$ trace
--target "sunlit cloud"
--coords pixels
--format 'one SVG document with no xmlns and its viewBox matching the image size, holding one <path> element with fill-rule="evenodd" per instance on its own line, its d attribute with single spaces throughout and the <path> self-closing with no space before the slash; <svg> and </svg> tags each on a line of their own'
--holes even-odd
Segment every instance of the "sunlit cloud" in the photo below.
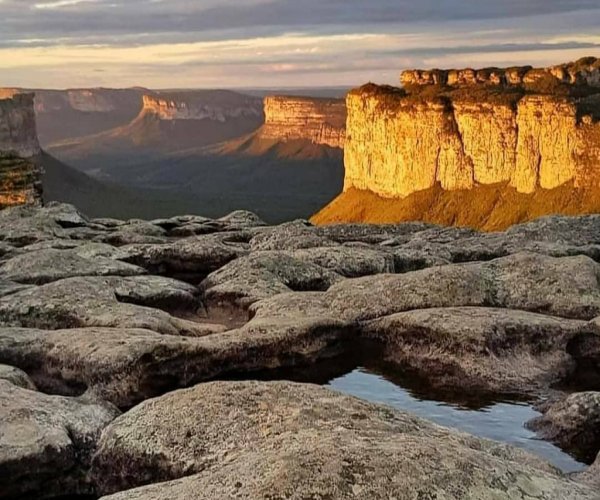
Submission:
<svg viewBox="0 0 600 500">
<path fill-rule="evenodd" d="M 477 2 L 426 0 L 292 0 L 48 0 L 0 0 L 0 86 L 47 87 L 87 86 L 214 87 L 357 85 L 370 81 L 397 83 L 399 72 L 408 67 L 438 67 L 528 64 L 539 65 L 553 64 L 587 55 L 600 55 L 600 38 L 597 27 L 600 16 L 600 4 L 595 0 L 481 0 Z"/>
</svg>

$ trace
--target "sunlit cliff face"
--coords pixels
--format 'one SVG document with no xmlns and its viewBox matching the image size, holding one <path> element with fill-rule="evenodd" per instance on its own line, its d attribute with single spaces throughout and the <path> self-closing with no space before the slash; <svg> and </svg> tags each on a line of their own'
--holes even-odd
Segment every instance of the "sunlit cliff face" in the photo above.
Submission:
<svg viewBox="0 0 600 500">
<path fill-rule="evenodd" d="M 534 0 L 526 2 L 482 0 L 478 2 L 422 0 L 374 0 L 370 2 L 325 0 L 246 0 L 242 2 L 131 0 L 120 2 L 100 0 L 0 0 L 0 66 L 4 85 L 31 87 L 145 86 L 154 88 L 251 87 L 355 86 L 368 81 L 393 83 L 398 70 L 406 67 L 545 65 L 575 59 L 598 50 L 600 41 L 597 30 L 600 6 L 592 0 Z"/>
</svg>

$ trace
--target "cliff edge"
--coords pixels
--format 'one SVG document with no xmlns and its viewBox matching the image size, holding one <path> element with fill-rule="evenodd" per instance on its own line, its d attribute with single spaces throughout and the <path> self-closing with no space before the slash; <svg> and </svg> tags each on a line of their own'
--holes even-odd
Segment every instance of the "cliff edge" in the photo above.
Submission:
<svg viewBox="0 0 600 500">
<path fill-rule="evenodd" d="M 41 170 L 31 158 L 42 153 L 37 139 L 35 116 L 33 105 L 34 94 L 14 94 L 9 98 L 0 99 L 0 209 L 8 206 L 24 204 L 36 205 L 41 203 L 42 190 L 41 185 Z M 7 93 L 4 97 L 8 97 Z"/>
<path fill-rule="evenodd" d="M 437 193 L 430 203 L 444 203 L 445 193 L 461 191 L 465 209 L 476 211 L 482 208 L 468 205 L 474 191 L 491 185 L 526 196 L 567 186 L 576 191 L 600 191 L 600 65 L 597 59 L 587 58 L 583 61 L 548 69 L 514 68 L 503 70 L 469 70 L 470 79 L 460 78 L 467 70 L 406 71 L 402 77 L 405 89 L 369 84 L 349 93 L 347 99 L 348 121 L 345 149 L 345 193 L 369 192 L 383 199 L 405 199 L 421 191 L 433 190 Z M 319 223 L 345 220 L 343 205 L 338 199 L 335 212 L 331 208 L 314 217 Z M 519 222 L 527 217 L 516 205 L 514 217 L 506 217 L 507 224 Z M 370 221 L 369 209 L 365 206 L 360 220 Z M 483 72 L 488 76 L 487 80 L 476 76 Z M 551 213 L 554 209 L 551 203 L 545 206 Z M 507 75 L 521 75 L 510 80 Z M 599 210 L 595 205 L 588 210 Z"/>
</svg>

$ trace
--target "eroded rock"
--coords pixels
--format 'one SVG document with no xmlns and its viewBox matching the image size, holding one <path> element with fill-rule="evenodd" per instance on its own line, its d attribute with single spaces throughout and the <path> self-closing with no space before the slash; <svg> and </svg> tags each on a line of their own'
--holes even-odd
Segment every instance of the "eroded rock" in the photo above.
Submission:
<svg viewBox="0 0 600 500">
<path fill-rule="evenodd" d="M 535 457 L 517 449 L 454 432 L 401 412 L 364 402 L 315 386 L 286 383 L 216 382 L 169 394 L 142 404 L 113 422 L 103 434 L 99 448 L 93 460 L 92 474 L 102 492 L 112 492 L 154 481 L 183 479 L 116 494 L 110 499 L 217 498 L 224 495 L 242 498 L 349 498 L 372 499 L 422 497 L 522 499 L 596 498 L 596 493 L 561 476 Z M 173 421 L 173 413 L 182 417 Z"/>
<path fill-rule="evenodd" d="M 30 287 L 18 292 L 0 298 L 0 320 L 4 325 L 35 328 L 54 329 L 94 326 L 136 328 L 146 328 L 163 334 L 199 336 L 223 329 L 212 325 L 195 323 L 173 316 L 162 310 L 183 313 L 193 313 L 200 305 L 195 288 L 178 281 L 154 276 L 137 276 L 135 277 L 93 277 L 65 279 L 37 287 Z"/>
<path fill-rule="evenodd" d="M 0 485 L 0 496 L 7 498 L 49 498 L 61 495 L 91 494 L 95 489 L 87 474 L 91 458 L 103 428 L 118 415 L 118 411 L 109 404 L 56 396 L 50 396 L 34 391 L 22 388 L 0 379 L 0 474 L 2 478 Z"/>
<path fill-rule="evenodd" d="M 574 337 L 591 328 L 586 322 L 559 318 L 516 310 L 479 307 L 460 307 L 409 311 L 371 321 L 361 326 L 361 335 L 384 346 L 385 359 L 407 370 L 413 370 L 434 387 L 451 389 L 488 391 L 494 393 L 521 393 L 549 386 L 567 377 L 574 369 L 574 361 L 567 352 L 567 346 Z"/>
<path fill-rule="evenodd" d="M 590 462 L 594 460 L 600 450 L 600 392 L 583 392 L 572 394 L 560 400 L 548 402 L 540 407 L 544 415 L 531 421 L 528 425 L 539 434 L 541 438 L 557 443 L 561 448 L 569 450 L 575 454 Z"/>
</svg>

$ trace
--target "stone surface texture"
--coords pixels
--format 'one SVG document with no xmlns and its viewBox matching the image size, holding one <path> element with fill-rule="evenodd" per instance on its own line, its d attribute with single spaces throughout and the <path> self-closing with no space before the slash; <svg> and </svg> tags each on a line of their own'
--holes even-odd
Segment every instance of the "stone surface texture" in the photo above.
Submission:
<svg viewBox="0 0 600 500">
<path fill-rule="evenodd" d="M 0 211 L 0 466 L 6 498 L 116 495 L 110 498 L 330 498 L 431 498 L 560 499 L 597 498 L 597 467 L 571 478 L 521 450 L 438 427 L 407 414 L 340 395 L 320 387 L 289 382 L 248 382 L 243 379 L 325 381 L 364 365 L 409 372 L 416 381 L 449 396 L 456 393 L 559 401 L 544 414 L 558 434 L 546 436 L 572 452 L 595 424 L 593 405 L 570 396 L 555 389 L 580 383 L 596 390 L 600 371 L 600 216 L 548 217 L 495 233 L 423 224 L 314 226 L 301 220 L 270 227 L 252 213 L 240 211 L 215 220 L 197 216 L 181 216 L 151 221 L 88 218 L 70 205 L 52 204 L 45 207 L 17 206 Z M 600 444 L 588 437 L 585 459 L 591 464 Z"/>
</svg>

